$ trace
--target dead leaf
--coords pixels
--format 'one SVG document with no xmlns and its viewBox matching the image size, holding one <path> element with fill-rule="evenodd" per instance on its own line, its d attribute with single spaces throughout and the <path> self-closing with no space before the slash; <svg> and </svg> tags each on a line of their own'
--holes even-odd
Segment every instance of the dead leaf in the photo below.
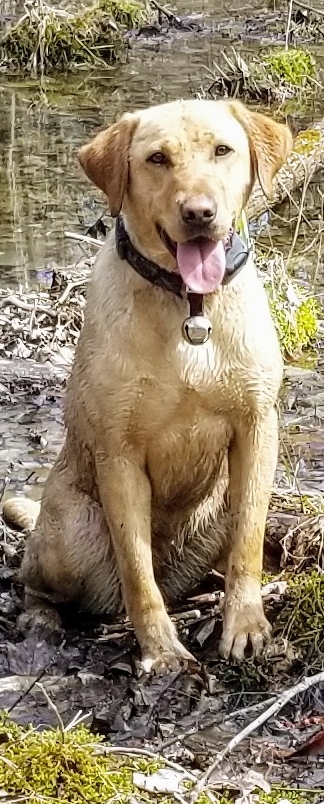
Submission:
<svg viewBox="0 0 324 804">
<path fill-rule="evenodd" d="M 186 774 L 170 768 L 162 768 L 152 774 L 148 775 L 141 772 L 133 772 L 133 783 L 140 789 L 150 792 L 167 793 L 165 794 L 183 793 L 185 790 L 183 782 L 186 777 Z"/>
<path fill-rule="evenodd" d="M 324 729 L 322 729 L 313 735 L 302 743 L 291 753 L 287 757 L 288 760 L 300 757 L 313 757 L 324 756 Z"/>
<path fill-rule="evenodd" d="M 215 624 L 215 617 L 210 617 L 196 630 L 194 635 L 197 642 L 198 642 L 201 647 L 210 635 L 211 636 L 214 630 Z"/>
</svg>

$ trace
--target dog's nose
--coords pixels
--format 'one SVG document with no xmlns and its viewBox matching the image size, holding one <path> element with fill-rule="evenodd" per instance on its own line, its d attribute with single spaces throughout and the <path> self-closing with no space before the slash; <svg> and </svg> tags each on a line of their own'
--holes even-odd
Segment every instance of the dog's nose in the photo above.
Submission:
<svg viewBox="0 0 324 804">
<path fill-rule="evenodd" d="M 181 205 L 181 216 L 184 223 L 202 226 L 212 223 L 216 215 L 216 203 L 213 198 L 203 195 L 199 195 L 186 199 Z"/>
</svg>

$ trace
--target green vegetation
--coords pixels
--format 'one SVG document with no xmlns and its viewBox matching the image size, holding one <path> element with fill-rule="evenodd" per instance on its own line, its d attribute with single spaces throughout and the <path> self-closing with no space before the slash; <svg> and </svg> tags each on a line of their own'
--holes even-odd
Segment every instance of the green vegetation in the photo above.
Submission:
<svg viewBox="0 0 324 804">
<path fill-rule="evenodd" d="M 303 792 L 297 789 L 295 791 L 291 788 L 281 787 L 279 788 L 273 787 L 270 794 L 263 793 L 260 797 L 260 804 L 278 804 L 284 800 L 290 802 L 293 804 L 306 804 L 314 801 L 314 795 L 319 794 L 319 789 L 315 793 L 311 790 Z"/>
<path fill-rule="evenodd" d="M 288 639 L 294 651 L 303 659 L 315 658 L 319 668 L 324 660 L 324 576 L 315 571 L 310 573 L 302 572 L 287 578 L 288 582 L 287 592 L 284 596 L 284 603 L 276 619 L 275 632 Z"/>
<path fill-rule="evenodd" d="M 149 775 L 163 764 L 140 757 L 132 758 L 105 753 L 101 737 L 94 737 L 86 727 L 80 725 L 68 731 L 58 729 L 39 732 L 30 727 L 25 729 L 10 721 L 4 713 L 0 718 L 0 790 L 15 796 L 26 796 L 30 802 L 39 802 L 43 796 L 45 801 L 59 801 L 64 804 L 86 800 L 92 804 L 104 804 L 118 794 L 119 803 L 127 802 L 136 789 L 132 780 L 134 770 Z M 145 793 L 144 800 L 149 800 Z"/>
<path fill-rule="evenodd" d="M 292 788 L 282 787 L 273 787 L 270 793 L 265 793 L 261 791 L 258 791 L 258 804 L 278 804 L 283 801 L 283 800 L 292 804 L 308 804 L 308 802 L 312 803 L 314 799 L 314 792 L 310 790 L 306 792 L 299 791 L 298 789 L 294 790 Z M 219 801 L 219 804 L 232 804 L 233 800 L 233 797 L 223 795 Z M 315 792 L 319 793 L 321 791 L 318 790 Z"/>
<path fill-rule="evenodd" d="M 209 86 L 202 88 L 200 95 L 218 98 L 220 92 L 225 92 L 228 96 L 267 103 L 272 102 L 278 102 L 282 105 L 290 104 L 294 99 L 298 98 L 299 104 L 307 102 L 314 93 L 321 91 L 321 84 L 317 78 L 317 67 L 314 58 L 306 49 L 292 48 L 287 51 L 282 48 L 276 47 L 250 56 L 246 59 L 233 47 L 228 51 L 222 51 L 219 63 L 214 62 L 212 71 L 208 69 L 209 81 Z"/>
<path fill-rule="evenodd" d="M 76 15 L 44 5 L 42 0 L 35 0 L 33 6 L 29 7 L 17 24 L 10 28 L 0 42 L 0 65 L 29 71 L 35 74 L 45 74 L 55 70 L 66 70 L 77 65 L 87 65 L 106 64 L 115 60 L 123 43 L 123 33 L 141 24 L 147 17 L 147 7 L 136 0 L 96 0 L 92 6 L 81 11 Z"/>
<path fill-rule="evenodd" d="M 261 61 L 262 69 L 268 71 L 271 78 L 283 85 L 295 88 L 304 88 L 310 84 L 311 79 L 315 79 L 317 72 L 315 59 L 306 49 L 292 48 L 285 50 L 277 48 L 273 48 L 267 53 L 263 57 Z"/>
<path fill-rule="evenodd" d="M 318 319 L 319 307 L 316 299 L 311 297 L 301 300 L 299 305 L 294 308 L 289 303 L 287 299 L 278 297 L 270 299 L 270 304 L 274 320 L 278 333 L 282 349 L 286 357 L 293 358 L 298 358 L 304 350 L 314 345 L 318 329 Z"/>
<path fill-rule="evenodd" d="M 311 152 L 314 147 L 320 143 L 321 137 L 321 132 L 317 129 L 313 129 L 309 128 L 301 132 L 297 136 L 294 140 L 294 152 L 299 154 L 306 155 Z"/>
<path fill-rule="evenodd" d="M 305 351 L 310 350 L 315 346 L 319 327 L 320 307 L 315 297 L 306 293 L 291 277 L 284 263 L 283 254 L 275 253 L 273 261 L 259 257 L 259 264 L 262 270 L 264 265 L 267 272 L 264 276 L 264 282 L 268 295 L 271 310 L 284 357 L 293 360 L 298 360 Z"/>
<path fill-rule="evenodd" d="M 61 729 L 37 731 L 30 726 L 26 728 L 15 724 L 4 711 L 0 716 L 0 787 L 2 800 L 27 800 L 32 803 L 59 801 L 63 804 L 80 804 L 83 800 L 95 804 L 106 804 L 110 801 L 117 801 L 121 804 L 136 800 L 142 804 L 159 801 L 159 804 L 169 804 L 176 799 L 170 794 L 160 794 L 150 793 L 135 786 L 133 779 L 134 772 L 140 772 L 148 776 L 166 766 L 163 760 L 148 759 L 144 756 L 127 756 L 127 747 L 124 756 L 104 747 L 102 737 L 94 736 L 83 724 L 67 730 Z M 309 795 L 285 787 L 272 789 L 271 793 L 266 793 L 256 788 L 259 804 L 277 804 L 283 798 L 293 804 L 306 804 L 313 801 L 312 790 Z M 236 797 L 233 790 L 224 789 L 216 800 L 221 804 L 233 804 Z M 197 804 L 211 804 L 207 791 L 199 796 Z M 184 782 L 184 787 L 190 790 L 193 782 Z"/>
</svg>

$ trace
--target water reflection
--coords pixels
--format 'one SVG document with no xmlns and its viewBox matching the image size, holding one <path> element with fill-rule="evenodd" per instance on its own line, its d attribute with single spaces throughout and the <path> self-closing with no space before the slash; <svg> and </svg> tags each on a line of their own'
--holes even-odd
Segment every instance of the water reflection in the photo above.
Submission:
<svg viewBox="0 0 324 804">
<path fill-rule="evenodd" d="M 75 228 L 93 220 L 97 206 L 101 210 L 102 200 L 80 173 L 76 159 L 77 147 L 100 126 L 113 120 L 124 110 L 174 98 L 192 96 L 202 83 L 210 45 L 192 38 L 188 41 L 182 40 L 181 45 L 166 45 L 158 52 L 136 48 L 127 62 L 102 73 L 85 74 L 81 72 L 73 76 L 66 76 L 60 85 L 51 79 L 44 80 L 41 86 L 29 79 L 20 84 L 15 80 L 0 80 L 0 101 L 2 112 L 0 126 L 0 275 L 2 283 L 26 281 L 30 269 L 35 269 L 53 260 L 62 265 L 70 263 L 76 248 L 63 239 L 64 229 Z"/>
</svg>

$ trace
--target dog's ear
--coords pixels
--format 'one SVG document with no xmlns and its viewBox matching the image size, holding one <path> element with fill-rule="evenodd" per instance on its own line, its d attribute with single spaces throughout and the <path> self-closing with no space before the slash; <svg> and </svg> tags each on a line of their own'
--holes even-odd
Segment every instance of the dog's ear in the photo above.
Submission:
<svg viewBox="0 0 324 804">
<path fill-rule="evenodd" d="M 273 180 L 276 174 L 285 162 L 291 151 L 293 140 L 291 132 L 287 125 L 279 123 L 258 112 L 251 111 L 238 101 L 230 101 L 231 112 L 244 128 L 248 136 L 252 163 L 255 177 L 257 175 L 263 192 L 267 198 L 271 199 L 273 190 Z"/>
<path fill-rule="evenodd" d="M 134 114 L 125 114 L 118 122 L 95 136 L 94 139 L 80 149 L 78 155 L 79 161 L 85 173 L 92 181 L 97 186 L 105 193 L 108 198 L 111 213 L 114 218 L 119 214 L 129 178 L 129 151 L 132 138 L 139 119 Z"/>
</svg>

